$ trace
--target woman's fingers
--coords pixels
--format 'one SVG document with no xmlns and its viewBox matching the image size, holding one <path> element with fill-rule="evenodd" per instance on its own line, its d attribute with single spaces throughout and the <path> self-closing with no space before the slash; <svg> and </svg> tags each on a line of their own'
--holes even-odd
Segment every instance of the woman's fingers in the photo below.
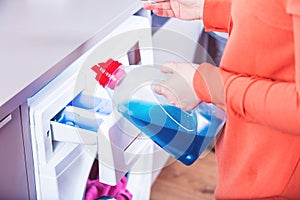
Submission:
<svg viewBox="0 0 300 200">
<path fill-rule="evenodd" d="M 152 11 L 154 12 L 153 13 L 159 16 L 166 17 L 171 17 L 169 18 L 174 17 L 175 17 L 175 15 L 173 11 L 174 10 L 166 10 L 156 9 Z"/>
<path fill-rule="evenodd" d="M 165 63 L 160 69 L 162 73 L 166 73 L 169 74 L 174 73 L 175 70 L 173 68 L 175 67 L 176 63 L 170 62 Z"/>
<path fill-rule="evenodd" d="M 178 104 L 178 99 L 176 95 L 172 89 L 167 86 L 165 81 L 165 83 L 159 83 L 155 85 L 154 89 L 157 94 L 162 95 L 163 95 L 170 104 L 177 106 Z"/>
<path fill-rule="evenodd" d="M 174 72 L 181 74 L 186 71 L 189 70 L 195 71 L 197 68 L 199 66 L 191 63 L 174 62 L 167 62 L 161 67 L 161 71 L 164 73 L 176 73 Z"/>
<path fill-rule="evenodd" d="M 167 10 L 171 10 L 171 7 L 170 2 L 161 2 L 163 3 L 159 3 L 151 4 L 152 3 L 148 4 L 144 4 L 147 5 L 152 8 L 156 9 Z"/>
<path fill-rule="evenodd" d="M 143 6 L 145 10 L 153 10 L 153 12 L 157 15 L 167 17 L 175 17 L 174 13 L 171 7 L 171 5 L 169 1 L 160 0 L 156 0 L 156 3 L 145 3 Z"/>
<path fill-rule="evenodd" d="M 170 0 L 141 0 L 142 3 L 152 3 L 152 4 L 164 2 L 170 2 Z"/>
</svg>

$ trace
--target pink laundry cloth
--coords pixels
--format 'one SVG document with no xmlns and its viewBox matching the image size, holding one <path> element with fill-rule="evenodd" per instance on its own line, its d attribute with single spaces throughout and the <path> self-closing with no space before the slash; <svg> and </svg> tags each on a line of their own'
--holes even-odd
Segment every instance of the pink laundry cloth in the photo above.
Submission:
<svg viewBox="0 0 300 200">
<path fill-rule="evenodd" d="M 124 176 L 116 186 L 112 186 L 99 182 L 99 180 L 98 178 L 94 180 L 88 179 L 87 183 L 86 188 L 85 200 L 94 200 L 104 196 L 109 196 L 114 198 L 118 200 L 130 200 L 132 199 L 132 195 L 126 188 L 127 182 L 127 178 L 125 177 Z"/>
</svg>

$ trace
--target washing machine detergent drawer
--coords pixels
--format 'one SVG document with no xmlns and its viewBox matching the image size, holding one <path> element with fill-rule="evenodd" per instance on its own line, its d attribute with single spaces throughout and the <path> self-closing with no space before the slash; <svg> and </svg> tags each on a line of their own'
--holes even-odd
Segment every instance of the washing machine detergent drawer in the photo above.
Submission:
<svg viewBox="0 0 300 200">
<path fill-rule="evenodd" d="M 147 151 L 147 146 L 151 145 L 150 140 L 138 139 L 144 135 L 141 132 L 118 113 L 113 110 L 111 100 L 105 98 L 89 96 L 83 92 L 79 94 L 76 98 L 56 115 L 51 121 L 51 132 L 53 141 L 57 141 L 80 144 L 84 145 L 88 152 L 92 155 L 97 156 L 99 163 L 99 178 L 101 182 L 114 185 L 128 172 L 138 158 Z"/>
<path fill-rule="evenodd" d="M 44 139 L 41 135 L 37 135 L 36 142 L 40 156 L 36 158 L 38 167 L 39 174 L 36 178 L 40 181 L 37 187 L 41 187 L 41 199 L 68 199 L 71 197 L 79 200 L 85 191 L 85 187 L 91 167 L 95 159 L 98 159 L 99 169 L 99 181 L 106 184 L 115 185 L 128 173 L 140 157 L 148 153 L 152 146 L 152 142 L 144 137 L 142 133 L 112 108 L 111 100 L 106 97 L 95 97 L 82 91 L 69 103 L 49 120 L 49 131 L 44 131 Z M 35 113 L 35 120 L 40 123 L 33 127 L 36 131 L 40 132 L 46 125 L 41 122 L 50 117 L 41 111 Z"/>
<path fill-rule="evenodd" d="M 92 165 L 97 158 L 99 162 L 99 181 L 111 185 L 116 185 L 122 177 L 131 170 L 134 165 L 139 162 L 141 156 L 151 148 L 152 142 L 142 137 L 142 133 L 121 116 L 113 107 L 106 90 L 99 86 L 94 78 L 94 72 L 89 68 L 94 64 L 112 58 L 126 64 L 153 64 L 153 54 L 150 47 L 152 43 L 150 24 L 147 18 L 132 16 L 119 26 L 92 48 L 70 64 L 67 68 L 28 100 L 30 119 L 30 127 L 34 164 L 34 168 L 37 199 L 82 199 L 85 191 L 86 182 Z M 140 56 L 133 58 L 138 60 L 130 62 L 130 53 L 133 48 L 138 49 Z"/>
</svg>

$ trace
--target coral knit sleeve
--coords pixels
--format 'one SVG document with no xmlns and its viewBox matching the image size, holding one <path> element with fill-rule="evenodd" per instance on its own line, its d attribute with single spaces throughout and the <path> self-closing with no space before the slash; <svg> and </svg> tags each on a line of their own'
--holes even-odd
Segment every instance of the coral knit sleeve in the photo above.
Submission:
<svg viewBox="0 0 300 200">
<path fill-rule="evenodd" d="M 203 21 L 205 29 L 205 31 L 211 31 L 230 32 L 231 18 L 231 4 L 232 0 L 205 0 L 204 2 Z M 207 88 L 207 79 L 206 81 L 204 75 L 210 75 L 206 73 L 204 74 L 200 74 L 200 70 L 197 70 L 194 76 L 193 82 L 193 86 L 196 94 L 202 101 L 209 103 L 212 101 L 210 91 L 209 93 L 209 88 Z M 209 63 L 205 63 L 205 65 L 210 65 Z"/>
<path fill-rule="evenodd" d="M 205 0 L 204 3 L 203 20 L 204 26 L 206 31 L 212 31 L 229 32 L 231 23 L 231 1 L 233 0 Z"/>
<path fill-rule="evenodd" d="M 205 0 L 203 20 L 207 30 L 228 31 L 229 35 L 219 68 L 218 68 L 224 84 L 227 122 L 225 128 L 216 145 L 216 153 L 218 164 L 218 183 L 215 194 L 216 199 L 279 199 L 299 199 L 300 195 L 300 69 L 300 0 L 278 0 L 274 1 L 262 0 Z M 205 88 L 205 80 L 200 80 L 202 76 L 194 76 L 194 83 L 198 88 L 197 94 L 201 100 L 210 96 L 204 93 L 212 88 Z"/>
<path fill-rule="evenodd" d="M 275 80 L 258 76 L 252 76 L 244 74 L 237 74 L 229 72 L 225 69 L 221 68 L 221 74 L 224 80 L 226 91 L 226 101 L 231 112 L 250 122 L 259 123 L 263 125 L 268 126 L 283 132 L 299 134 L 300 126 L 300 47 L 300 4 L 298 0 L 290 0 L 287 6 L 287 10 L 292 16 L 294 35 L 294 48 L 294 56 L 295 76 L 294 78 L 295 82 Z M 278 49 L 276 54 L 274 57 L 280 59 L 283 55 L 288 53 L 282 49 Z M 267 46 L 264 52 L 268 52 Z M 284 71 L 282 75 L 284 78 L 284 73 L 289 73 Z M 276 60 L 274 60 L 275 65 Z"/>
<path fill-rule="evenodd" d="M 293 133 L 299 133 L 300 127 L 300 35 L 300 4 L 298 0 L 288 0 L 286 7 L 286 12 L 292 16 L 294 35 L 293 41 L 294 49 L 294 70 L 295 76 L 293 81 L 281 80 L 273 80 L 273 77 L 263 77 L 255 74 L 243 73 L 236 73 L 230 66 L 223 67 L 222 64 L 227 64 L 227 59 L 237 60 L 234 64 L 238 63 L 238 58 L 242 51 L 236 50 L 232 50 L 232 54 L 228 56 L 225 51 L 223 62 L 221 62 L 220 72 L 225 85 L 226 101 L 227 106 L 231 112 L 250 122 L 260 123 L 264 125 L 270 126 L 281 131 Z M 232 18 L 232 0 L 205 0 L 203 20 L 206 30 L 211 30 L 231 32 Z M 285 53 L 285 48 L 280 49 L 276 45 L 273 50 L 269 51 L 270 46 L 265 46 L 259 49 L 254 42 L 244 43 L 243 39 L 248 37 L 250 30 L 245 30 L 241 25 L 240 38 L 233 36 L 236 40 L 228 45 L 227 49 L 245 49 L 245 47 L 255 49 L 256 53 L 261 54 L 270 53 L 273 57 L 268 57 L 270 66 L 278 61 L 286 59 L 286 55 L 290 53 L 290 46 Z M 194 76 L 194 87 L 199 98 L 208 102 L 210 101 L 210 94 L 207 93 L 208 89 L 200 76 Z M 260 36 L 254 34 L 253 42 Z M 262 61 L 260 68 L 267 68 Z M 242 60 L 239 65 L 243 65 L 247 60 Z M 284 73 L 290 73 L 282 71 L 282 77 L 285 77 Z M 245 68 L 246 65 L 239 68 Z M 244 55 L 249 52 L 245 51 Z M 244 23 L 251 23 L 251 21 L 247 22 Z M 280 35 L 284 38 L 286 36 Z"/>
</svg>

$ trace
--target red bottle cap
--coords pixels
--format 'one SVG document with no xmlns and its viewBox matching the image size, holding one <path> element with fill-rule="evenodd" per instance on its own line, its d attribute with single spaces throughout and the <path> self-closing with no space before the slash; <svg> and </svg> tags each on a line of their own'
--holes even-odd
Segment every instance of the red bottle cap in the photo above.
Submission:
<svg viewBox="0 0 300 200">
<path fill-rule="evenodd" d="M 106 86 L 112 77 L 114 73 L 122 64 L 117 61 L 112 60 L 111 58 L 106 61 L 107 62 L 102 63 L 98 63 L 98 64 L 93 66 L 91 69 L 97 74 L 95 78 L 99 83 L 102 87 L 106 87 Z"/>
</svg>

